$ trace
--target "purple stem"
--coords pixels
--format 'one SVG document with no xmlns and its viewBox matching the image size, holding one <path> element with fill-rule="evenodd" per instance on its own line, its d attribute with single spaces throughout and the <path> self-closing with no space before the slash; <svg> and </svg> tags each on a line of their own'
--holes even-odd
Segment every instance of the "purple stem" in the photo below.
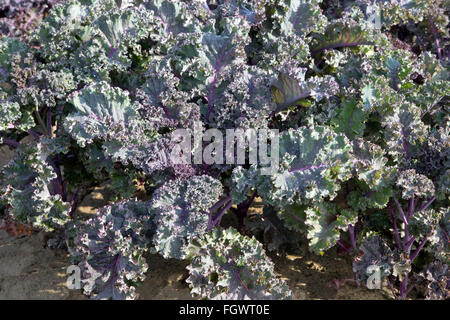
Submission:
<svg viewBox="0 0 450 320">
<path fill-rule="evenodd" d="M 397 70 L 393 76 L 393 84 L 394 90 L 398 92 L 399 89 L 398 84 L 398 72 Z"/>
<path fill-rule="evenodd" d="M 348 248 L 341 243 L 340 240 L 337 240 L 337 244 L 342 248 L 344 249 L 346 253 L 349 253 L 350 252 L 349 248 Z"/>
<path fill-rule="evenodd" d="M 31 23 L 33 21 L 36 19 L 36 14 L 35 14 L 31 16 L 26 22 L 23 28 L 26 31 L 28 27 Z"/>
<path fill-rule="evenodd" d="M 394 198 L 394 201 L 397 207 L 397 208 L 401 215 L 401 217 L 406 226 L 408 225 L 408 221 L 403 210 L 400 205 L 397 199 Z"/>
<path fill-rule="evenodd" d="M 415 252 L 412 255 L 410 259 L 411 263 L 413 263 L 413 262 L 417 256 L 418 254 L 424 246 L 428 239 L 428 236 L 425 236 L 425 237 L 419 245 Z"/>
<path fill-rule="evenodd" d="M 392 206 L 392 203 L 390 203 L 389 208 L 390 213 L 394 229 L 394 233 L 397 243 L 398 248 L 401 249 L 402 249 L 402 242 L 401 244 L 398 228 L 396 222 L 395 216 L 394 213 Z"/>
<path fill-rule="evenodd" d="M 408 206 L 408 211 L 406 217 L 408 220 L 414 213 L 415 207 L 415 203 L 414 196 L 411 198 L 410 198 Z"/>
<path fill-rule="evenodd" d="M 383 118 L 383 116 L 379 110 L 377 108 L 373 107 L 373 110 L 375 110 L 377 114 L 378 114 L 380 118 Z"/>
<path fill-rule="evenodd" d="M 38 133 L 31 129 L 30 128 L 27 132 L 37 140 L 41 139 L 40 138 L 40 137 L 39 133 Z"/>
<path fill-rule="evenodd" d="M 405 251 L 407 248 L 407 242 L 408 244 L 410 240 L 408 227 L 406 225 L 404 229 L 405 235 L 403 239 L 403 247 Z"/>
<path fill-rule="evenodd" d="M 188 224 L 186 223 L 189 215 L 189 212 L 186 206 L 183 205 L 182 207 L 182 211 L 180 215 L 180 220 L 182 225 Z"/>
<path fill-rule="evenodd" d="M 416 239 L 414 238 L 416 237 L 413 237 L 409 239 L 410 240 L 405 243 L 405 250 L 408 256 L 410 255 L 410 250 L 411 252 L 412 245 Z"/>
<path fill-rule="evenodd" d="M 398 298 L 397 294 L 396 294 L 394 289 L 390 281 L 389 280 L 388 278 L 387 281 L 389 288 L 390 288 L 393 295 L 396 300 Z"/>
<path fill-rule="evenodd" d="M 408 274 L 406 274 L 404 279 L 403 280 L 400 285 L 400 297 L 404 299 L 406 299 L 408 291 L 407 289 L 408 279 Z"/>
<path fill-rule="evenodd" d="M 112 57 L 118 50 L 120 48 L 116 47 L 112 47 L 114 48 L 111 48 L 110 52 L 107 56 L 108 59 Z"/>
<path fill-rule="evenodd" d="M 20 145 L 20 143 L 14 140 L 6 138 L 3 138 L 3 143 L 11 147 L 16 148 Z"/>
<path fill-rule="evenodd" d="M 47 112 L 47 123 L 48 133 L 50 137 L 52 134 L 52 113 L 50 109 Z"/>
<path fill-rule="evenodd" d="M 434 202 L 435 198 L 436 197 L 432 197 L 427 203 L 421 205 L 421 208 L 420 206 L 419 211 L 425 210 L 426 209 Z"/>
<path fill-rule="evenodd" d="M 163 107 L 164 112 L 169 119 L 172 120 L 173 120 L 173 119 L 170 113 L 165 105 L 161 103 L 162 109 Z"/>
<path fill-rule="evenodd" d="M 214 74 L 212 79 L 210 82 L 208 96 L 208 104 L 207 119 L 209 122 L 210 115 L 212 110 L 213 100 L 213 94 L 214 88 L 216 81 L 216 77 L 217 73 L 219 73 L 221 68 L 220 65 L 220 64 L 224 57 L 224 54 L 221 54 L 216 61 L 216 63 L 214 69 Z"/>
<path fill-rule="evenodd" d="M 217 77 L 218 73 L 219 74 L 222 67 L 221 64 L 223 61 L 226 55 L 234 49 L 234 45 L 233 47 L 219 55 L 219 56 L 216 61 L 214 68 L 214 74 L 211 80 L 209 85 L 208 100 L 207 120 L 209 121 L 210 115 L 212 111 L 214 96 L 214 88 L 216 83 Z"/>
<path fill-rule="evenodd" d="M 79 189 L 78 189 L 72 193 L 70 197 L 70 200 L 72 203 L 71 209 L 69 213 L 69 216 L 72 220 L 76 207 L 77 209 L 78 202 L 77 198 L 79 193 Z"/>
<path fill-rule="evenodd" d="M 57 187 L 55 184 L 54 187 L 56 186 L 55 191 L 57 194 L 61 195 L 61 197 L 63 201 L 67 201 L 66 183 L 67 182 L 63 180 L 62 175 L 59 164 L 59 154 L 56 159 L 57 160 L 54 160 L 49 157 L 47 160 L 54 170 L 57 175 L 56 181 L 57 185 Z"/>
<path fill-rule="evenodd" d="M 216 210 L 229 201 L 231 201 L 231 196 L 227 196 L 227 197 L 221 199 L 213 205 L 210 209 L 210 213 L 214 212 Z"/>
<path fill-rule="evenodd" d="M 230 209 L 232 205 L 232 201 L 228 201 L 224 207 L 219 211 L 219 213 L 214 216 L 213 216 L 211 211 L 210 213 L 210 218 L 207 230 L 210 231 L 218 225 L 219 225 L 224 214 Z"/>
<path fill-rule="evenodd" d="M 51 181 L 53 188 L 53 193 L 54 195 L 59 194 L 63 193 L 62 192 L 62 189 L 60 184 L 59 183 L 57 178 L 53 179 Z"/>
<path fill-rule="evenodd" d="M 253 296 L 248 288 L 243 281 L 238 272 L 233 266 L 234 261 L 233 260 L 232 258 L 229 258 L 229 262 L 228 263 L 233 272 L 244 288 L 247 292 L 250 298 L 253 299 L 254 299 L 254 296 Z"/>
<path fill-rule="evenodd" d="M 166 31 L 169 33 L 172 33 L 171 29 L 170 28 L 170 27 L 167 22 L 162 16 L 158 16 L 159 19 L 160 17 L 160 20 L 164 25 L 166 27 Z"/>
<path fill-rule="evenodd" d="M 219 224 L 224 214 L 230 209 L 232 205 L 232 201 L 230 201 L 224 206 L 216 216 L 213 221 L 214 225 L 215 226 Z"/>
<path fill-rule="evenodd" d="M 236 209 L 235 213 L 238 219 L 239 228 L 243 228 L 244 226 L 244 222 L 245 218 L 247 215 L 248 211 L 256 196 L 257 192 L 255 191 L 252 196 L 248 198 L 242 203 L 237 206 L 237 211 Z"/>
<path fill-rule="evenodd" d="M 442 54 L 439 40 L 438 36 L 437 29 L 430 17 L 429 21 L 428 19 L 430 25 L 433 36 L 435 40 L 436 50 L 437 48 L 438 59 L 441 60 L 442 58 Z"/>
<path fill-rule="evenodd" d="M 8 75 L 8 74 L 5 69 L 1 68 L 0 69 L 0 73 L 5 79 Z"/>
<path fill-rule="evenodd" d="M 354 226 L 350 225 L 348 225 L 348 227 L 352 248 L 356 248 L 356 235 L 354 231 Z"/>
<path fill-rule="evenodd" d="M 62 125 L 63 110 L 63 106 L 61 105 L 59 105 L 58 108 L 59 121 L 57 121 L 57 126 L 56 131 L 58 132 L 60 129 Z"/>
<path fill-rule="evenodd" d="M 447 241 L 448 242 L 450 243 L 450 239 L 446 231 L 444 229 L 443 231 Z"/>
<path fill-rule="evenodd" d="M 35 115 L 40 127 L 41 127 L 42 133 L 45 135 L 51 135 L 48 133 L 48 129 L 46 124 L 43 120 L 39 112 L 38 111 L 34 111 Z"/>
<path fill-rule="evenodd" d="M 116 259 L 111 265 L 114 265 L 113 270 L 113 271 L 110 278 L 109 279 L 106 283 L 106 284 L 113 283 L 116 275 L 117 273 L 117 268 L 119 261 L 120 263 L 121 254 L 118 254 L 117 258 Z"/>
<path fill-rule="evenodd" d="M 414 206 L 415 207 L 416 207 L 419 201 L 419 200 L 418 196 L 416 199 L 415 197 Z"/>
<path fill-rule="evenodd" d="M 61 184 L 61 196 L 63 201 L 67 202 L 67 181 L 65 181 L 63 180 Z M 60 179 L 62 179 L 61 177 Z"/>
</svg>

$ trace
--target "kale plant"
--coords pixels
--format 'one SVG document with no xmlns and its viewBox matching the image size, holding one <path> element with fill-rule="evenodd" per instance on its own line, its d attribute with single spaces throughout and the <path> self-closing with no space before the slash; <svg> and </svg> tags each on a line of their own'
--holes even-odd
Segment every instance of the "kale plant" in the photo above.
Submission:
<svg viewBox="0 0 450 320">
<path fill-rule="evenodd" d="M 14 158 L 0 170 L 0 206 L 6 221 L 57 233 L 65 239 L 72 261 L 82 269 L 84 294 L 100 299 L 137 299 L 136 288 L 153 269 L 146 261 L 146 252 L 190 261 L 188 283 L 193 296 L 210 299 L 286 299 L 292 296 L 287 284 L 278 277 L 266 251 L 287 252 L 304 244 L 314 253 L 322 255 L 333 249 L 351 255 L 356 281 L 367 285 L 377 275 L 379 287 L 388 285 L 396 298 L 446 299 L 449 295 L 450 173 L 448 0 L 368 0 L 348 1 L 324 0 L 109 0 L 21 1 L 0 1 L 0 26 L 4 35 L 0 40 L 0 143 L 14 150 Z M 109 180 L 115 200 L 88 219 L 74 214 L 87 189 Z M 38 11 L 45 17 L 32 32 L 25 24 L 26 38 L 14 28 L 13 15 L 31 15 Z M 261 213 L 248 214 L 256 198 L 264 207 Z M 233 227 L 224 229 L 227 215 L 237 216 Z M 260 144 L 251 144 L 255 136 Z"/>
</svg>

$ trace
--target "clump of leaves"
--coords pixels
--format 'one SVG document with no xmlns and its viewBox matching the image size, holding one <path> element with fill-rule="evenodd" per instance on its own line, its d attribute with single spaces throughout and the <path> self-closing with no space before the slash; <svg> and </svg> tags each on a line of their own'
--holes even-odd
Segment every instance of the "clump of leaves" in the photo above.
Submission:
<svg viewBox="0 0 450 320">
<path fill-rule="evenodd" d="M 430 297 L 442 298 L 448 254 L 450 175 L 448 46 L 448 10 L 445 0 L 380 1 L 262 0 L 205 1 L 201 0 L 107 0 L 27 1 L 0 0 L 0 27 L 11 35 L 18 35 L 11 23 L 16 15 L 28 18 L 36 9 L 45 18 L 26 39 L 3 37 L 0 41 L 0 143 L 14 150 L 15 156 L 0 173 L 0 202 L 9 219 L 47 231 L 57 230 L 64 235 L 75 261 L 83 268 L 84 293 L 99 298 L 136 298 L 135 285 L 144 279 L 147 266 L 143 255 L 148 249 L 166 258 L 191 259 L 189 283 L 193 294 L 206 298 L 290 298 L 288 287 L 274 275 L 273 265 L 262 250 L 264 244 L 271 251 L 295 249 L 306 238 L 310 251 L 322 255 L 336 247 L 354 257 L 354 271 L 359 282 L 366 282 L 376 268 L 382 272 L 380 284 L 390 286 L 396 298 L 410 298 L 418 278 L 426 279 Z M 115 200 L 85 224 L 73 215 L 84 189 L 110 180 Z M 239 129 L 233 141 L 243 140 L 254 128 L 267 143 L 267 151 L 245 144 L 245 155 L 220 156 L 225 147 L 219 141 L 231 129 Z M 239 231 L 222 229 L 226 215 L 236 215 Z M 249 209 L 256 197 L 262 198 L 262 215 L 249 217 Z M 268 176 L 264 151 L 279 159 Z M 144 202 L 133 201 L 138 186 Z M 238 233 L 257 235 L 261 242 Z M 87 281 L 99 273 L 94 283 Z"/>
<path fill-rule="evenodd" d="M 191 263 L 187 268 L 190 274 L 187 280 L 192 294 L 209 299 L 235 299 L 239 300 L 246 299 L 283 299 L 290 298 L 292 294 L 284 281 L 274 276 L 274 265 L 267 257 L 261 244 L 256 239 L 243 236 L 233 228 L 225 229 L 218 228 L 193 241 L 188 248 Z"/>
</svg>

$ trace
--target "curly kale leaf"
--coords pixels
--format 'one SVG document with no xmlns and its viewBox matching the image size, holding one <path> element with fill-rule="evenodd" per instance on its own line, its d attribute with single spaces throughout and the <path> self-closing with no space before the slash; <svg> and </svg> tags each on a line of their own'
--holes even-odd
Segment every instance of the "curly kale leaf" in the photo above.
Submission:
<svg viewBox="0 0 450 320">
<path fill-rule="evenodd" d="M 380 237 L 376 236 L 372 236 L 364 241 L 359 250 L 363 252 L 362 256 L 355 258 L 353 262 L 353 270 L 358 280 L 365 283 L 368 279 L 375 268 L 380 271 L 381 280 L 383 280 L 390 275 L 393 264 L 393 253 Z"/>
<path fill-rule="evenodd" d="M 29 145 L 22 145 L 18 148 L 16 156 L 4 167 L 0 176 L 2 184 L 2 191 L 0 197 L 1 202 L 6 206 L 7 212 L 17 220 L 23 223 L 32 225 L 37 228 L 41 228 L 47 231 L 52 231 L 65 225 L 70 219 L 69 213 L 71 208 L 70 203 L 64 202 L 59 194 L 56 193 L 55 185 L 53 183 L 57 176 L 53 168 L 47 160 L 51 156 L 61 153 L 66 153 L 68 149 L 67 141 L 60 139 L 53 140 L 45 139 L 41 139 L 43 141 Z"/>
<path fill-rule="evenodd" d="M 170 142 L 168 137 L 162 137 L 158 141 L 156 131 L 151 127 L 151 123 L 144 120 L 139 113 L 140 104 L 131 102 L 128 93 L 118 88 L 112 88 L 105 82 L 100 82 L 87 87 L 72 97 L 71 102 L 76 110 L 65 118 L 64 127 L 82 148 L 96 141 L 101 141 L 104 154 L 116 162 L 121 162 L 126 165 L 130 163 L 136 167 L 150 173 L 155 170 L 163 169 L 169 167 Z M 164 153 L 160 158 L 159 153 Z"/>
<path fill-rule="evenodd" d="M 307 36 L 310 32 L 317 32 L 322 30 L 327 21 L 326 17 L 322 13 L 320 6 L 319 8 L 320 1 L 314 0 L 310 1 L 298 0 L 290 0 L 283 6 L 287 6 L 287 10 L 281 22 L 280 29 L 283 35 L 286 36 L 293 34 L 299 38 Z"/>
<path fill-rule="evenodd" d="M 422 278 L 427 282 L 427 291 L 426 300 L 444 300 L 450 298 L 450 271 L 448 265 L 441 262 L 438 260 L 429 264 L 419 275 Z"/>
<path fill-rule="evenodd" d="M 268 127 L 268 118 L 275 108 L 270 90 L 271 80 L 267 72 L 255 67 L 249 67 L 242 70 L 234 72 L 233 76 L 228 86 L 216 104 L 218 111 L 215 112 L 215 121 L 214 126 L 221 128 L 264 129 Z"/>
<path fill-rule="evenodd" d="M 96 139 L 106 139 L 111 136 L 126 139 L 126 136 L 134 131 L 139 129 L 139 115 L 138 110 L 139 106 L 131 103 L 128 93 L 118 88 L 111 87 L 105 82 L 99 82 L 85 88 L 81 91 L 75 93 L 71 99 L 71 103 L 76 111 L 67 117 L 65 125 L 66 129 L 77 141 L 79 145 L 83 147 L 91 143 Z M 126 130 L 126 133 L 120 133 L 121 130 Z"/>
<path fill-rule="evenodd" d="M 192 32 L 194 28 L 199 27 L 195 25 L 196 20 L 195 11 L 200 11 L 200 8 L 196 8 L 197 4 L 193 4 L 191 7 L 183 1 L 164 0 L 156 0 L 154 1 L 145 1 L 143 4 L 147 9 L 153 13 L 154 18 L 160 21 L 163 27 L 161 36 L 161 40 L 166 41 L 172 36 L 175 36 L 181 33 L 185 33 Z"/>
<path fill-rule="evenodd" d="M 233 300 L 252 299 L 290 299 L 292 294 L 284 281 L 276 277 L 274 273 L 274 264 L 266 255 L 262 245 L 254 238 L 250 238 L 240 235 L 238 231 L 232 228 L 226 229 L 218 228 L 194 240 L 190 245 L 188 250 L 191 263 L 187 268 L 190 275 L 187 281 L 191 289 L 191 294 L 209 299 L 229 299 Z"/>
<path fill-rule="evenodd" d="M 64 101 L 67 96 L 76 88 L 72 73 L 66 69 L 55 72 L 44 69 L 39 71 L 29 79 L 26 87 L 17 90 L 17 99 L 21 105 L 31 107 L 35 110 L 40 110 L 45 107 L 50 108 L 54 108 L 59 102 Z"/>
<path fill-rule="evenodd" d="M 17 39 L 4 37 L 0 41 L 0 131 L 6 131 L 12 129 L 26 131 L 35 125 L 34 121 L 31 115 L 31 111 L 23 108 L 17 90 L 24 86 L 23 82 L 34 73 L 36 66 L 30 67 L 30 64 L 33 63 L 32 58 L 31 49 L 23 42 Z"/>
<path fill-rule="evenodd" d="M 384 128 L 384 138 L 386 141 L 388 154 L 390 154 L 399 164 L 408 162 L 409 158 L 417 152 L 417 148 L 423 143 L 428 135 L 426 125 L 421 120 L 421 115 L 420 110 L 416 106 L 408 104 L 404 104 L 395 109 L 393 113 L 385 118 L 384 119 L 382 124 Z"/>
<path fill-rule="evenodd" d="M 356 137 L 362 137 L 365 127 L 365 123 L 367 120 L 368 116 L 360 107 L 355 100 L 350 100 L 342 103 L 341 108 L 337 117 L 333 119 L 333 123 L 336 127 L 336 132 L 344 133 L 351 141 Z"/>
<path fill-rule="evenodd" d="M 0 31 L 2 35 L 13 37 L 19 37 L 24 38 L 41 22 L 48 10 L 62 0 L 32 0 L 28 1 L 18 0 L 0 0 L 0 10 L 2 14 L 0 18 Z"/>
<path fill-rule="evenodd" d="M 166 258 L 184 259 L 186 255 L 186 247 L 193 238 L 200 236 L 207 230 L 210 220 L 209 210 L 218 201 L 220 196 L 223 192 L 222 184 L 217 180 L 209 176 L 194 176 L 186 180 L 175 180 L 169 181 L 155 191 L 152 201 L 152 208 L 155 213 L 155 220 L 158 226 L 153 241 L 156 251 Z"/>
<path fill-rule="evenodd" d="M 66 68 L 71 70 L 78 80 L 84 80 L 89 81 L 103 79 L 109 79 L 111 71 L 125 71 L 133 64 L 130 56 L 134 53 L 139 53 L 141 49 L 139 41 L 147 38 L 152 34 L 158 34 L 159 27 L 148 10 L 136 4 L 125 8 L 119 8 L 114 0 L 105 1 L 83 2 L 71 0 L 54 8 L 47 19 L 43 23 L 32 39 L 41 44 L 40 52 L 44 59 L 54 68 Z"/>
<path fill-rule="evenodd" d="M 380 188 L 375 191 L 370 189 L 365 183 L 358 183 L 356 190 L 352 191 L 347 195 L 346 202 L 350 206 L 352 210 L 363 212 L 370 208 L 382 209 L 385 208 L 393 194 L 393 189 L 390 187 L 385 187 Z"/>
<path fill-rule="evenodd" d="M 194 128 L 194 121 L 200 121 L 200 109 L 198 105 L 194 103 L 186 102 L 193 97 L 189 93 L 179 90 L 180 80 L 171 70 L 169 59 L 162 59 L 162 61 L 152 62 L 147 70 L 145 83 L 137 90 L 136 94 L 143 107 L 142 113 L 144 118 L 153 129 L 158 130 L 165 127 L 176 128 Z"/>
<path fill-rule="evenodd" d="M 282 207 L 295 202 L 302 203 L 306 200 L 319 200 L 326 197 L 334 198 L 340 187 L 340 181 L 346 181 L 350 176 L 350 151 L 351 147 L 344 135 L 335 133 L 327 127 L 317 127 L 313 128 L 292 129 L 280 134 L 279 149 L 282 163 L 279 171 L 271 176 L 272 190 L 262 190 L 259 194 Z"/>
<path fill-rule="evenodd" d="M 418 239 L 428 235 L 431 244 L 437 240 L 435 237 L 438 236 L 438 229 L 440 228 L 439 224 L 443 216 L 442 212 L 433 210 L 428 208 L 428 209 L 415 212 L 408 222 L 408 231 Z"/>
<path fill-rule="evenodd" d="M 88 295 L 95 299 L 109 299 L 120 300 L 137 298 L 136 290 L 136 284 L 144 280 L 148 267 L 143 254 L 148 250 L 149 239 L 148 234 L 154 232 L 153 216 L 148 203 L 134 200 L 129 200 L 104 207 L 92 218 L 77 228 L 72 251 L 72 257 L 82 269 L 82 280 L 84 294 Z"/>
<path fill-rule="evenodd" d="M 441 218 L 437 225 L 431 225 L 435 228 L 432 235 L 429 239 L 431 244 L 429 247 L 424 248 L 437 259 L 441 261 L 446 264 L 450 264 L 450 252 L 449 248 L 450 244 L 450 208 L 444 208 L 440 210 L 439 215 Z M 417 221 L 421 224 L 426 224 L 427 221 L 420 221 L 420 217 Z M 422 234 L 429 234 L 429 229 L 424 231 L 428 231 L 428 233 L 422 231 Z M 434 215 L 432 218 L 436 217 Z M 426 227 L 429 228 L 429 226 Z"/>
<path fill-rule="evenodd" d="M 16 128 L 15 122 L 16 124 L 21 118 L 20 106 L 18 103 L 14 102 L 5 101 L 1 101 L 0 104 L 0 131 L 7 131 L 5 130 Z"/>
<path fill-rule="evenodd" d="M 272 114 L 282 111 L 289 106 L 302 105 L 302 100 L 308 97 L 314 98 L 317 101 L 330 97 L 338 91 L 338 85 L 332 76 L 326 76 L 321 78 L 317 77 L 312 77 L 308 79 L 305 79 L 305 69 L 301 68 L 294 68 L 290 66 L 285 66 L 282 72 L 279 72 L 278 78 L 272 84 L 273 99 L 277 106 L 276 110 L 274 110 Z"/>
<path fill-rule="evenodd" d="M 424 175 L 430 179 L 435 186 L 436 196 L 437 199 L 444 199 L 450 195 L 449 183 L 450 183 L 448 168 L 450 168 L 450 133 L 449 125 L 438 129 L 433 129 L 425 142 L 420 147 L 417 153 L 414 157 L 414 162 L 413 167 L 418 174 Z"/>
<path fill-rule="evenodd" d="M 364 45 L 372 45 L 372 43 L 369 30 L 365 29 L 363 25 L 359 25 L 355 20 L 347 20 L 351 22 L 349 25 L 339 22 L 328 25 L 327 29 L 323 35 L 316 35 L 312 44 L 311 53 L 313 56 L 318 54 L 325 50 L 333 49 L 354 47 Z"/>
<path fill-rule="evenodd" d="M 311 251 L 322 255 L 328 249 L 335 245 L 340 236 L 340 231 L 346 231 L 349 225 L 355 225 L 357 218 L 357 213 L 352 210 L 338 210 L 338 207 L 332 203 L 327 203 L 319 203 L 306 210 L 306 219 L 305 223 L 308 228 L 307 237 L 309 240 L 309 247 Z"/>
<path fill-rule="evenodd" d="M 10 75 L 14 61 L 13 56 L 20 55 L 18 56 L 24 57 L 31 49 L 22 41 L 18 39 L 14 38 L 2 37 L 0 40 L 0 79 L 2 83 L 11 80 Z"/>
<path fill-rule="evenodd" d="M 390 187 L 394 180 L 395 168 L 388 165 L 388 160 L 383 149 L 377 145 L 360 138 L 355 138 L 352 143 L 353 147 L 352 157 L 354 174 L 357 176 L 360 181 L 364 181 L 371 190 L 380 191 L 383 189 Z"/>
<path fill-rule="evenodd" d="M 248 35 L 245 33 L 244 22 L 239 19 L 230 20 L 225 31 L 220 34 L 210 33 L 204 33 L 201 39 L 201 50 L 200 55 L 202 66 L 207 70 L 208 79 L 205 86 L 204 93 L 207 98 L 206 120 L 211 121 L 211 116 L 214 111 L 217 112 L 215 106 L 220 100 L 224 87 L 232 76 L 235 71 L 241 69 L 246 61 L 246 56 L 244 48 L 249 41 Z M 243 24 L 238 28 L 239 23 Z"/>
<path fill-rule="evenodd" d="M 249 2 L 244 0 L 217 0 L 213 8 L 210 3 L 210 9 L 219 10 L 221 18 L 222 17 L 238 16 L 237 15 L 245 17 L 247 21 L 253 25 L 259 25 L 265 21 L 266 17 L 266 5 L 269 5 L 272 0 L 258 0 Z"/>
<path fill-rule="evenodd" d="M 409 199 L 414 197 L 425 198 L 434 196 L 435 190 L 433 182 L 424 175 L 415 173 L 417 172 L 413 169 L 401 171 L 398 175 L 396 183 L 402 190 L 402 198 Z"/>
<path fill-rule="evenodd" d="M 295 231 L 301 233 L 306 234 L 307 228 L 306 223 L 305 225 L 306 219 L 306 210 L 309 208 L 305 205 L 291 204 L 293 205 L 287 205 L 281 209 L 277 210 L 277 216 L 283 220 L 285 225 L 287 229 Z"/>
</svg>

